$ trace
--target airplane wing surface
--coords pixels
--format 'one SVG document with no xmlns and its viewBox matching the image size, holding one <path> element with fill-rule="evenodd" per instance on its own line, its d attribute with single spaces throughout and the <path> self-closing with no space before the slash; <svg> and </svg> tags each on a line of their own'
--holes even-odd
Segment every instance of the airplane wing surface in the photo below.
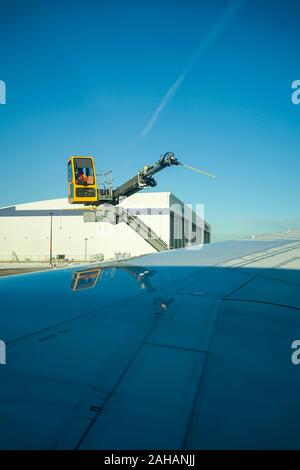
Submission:
<svg viewBox="0 0 300 470">
<path fill-rule="evenodd" d="M 258 239 L 207 244 L 200 249 L 182 249 L 149 255 L 108 266 L 96 264 L 0 278 L 1 309 L 0 320 L 0 338 L 6 343 L 6 364 L 0 365 L 0 448 L 5 449 L 294 449 L 300 449 L 300 367 L 292 362 L 292 342 L 300 338 L 300 232 L 288 232 Z"/>
</svg>

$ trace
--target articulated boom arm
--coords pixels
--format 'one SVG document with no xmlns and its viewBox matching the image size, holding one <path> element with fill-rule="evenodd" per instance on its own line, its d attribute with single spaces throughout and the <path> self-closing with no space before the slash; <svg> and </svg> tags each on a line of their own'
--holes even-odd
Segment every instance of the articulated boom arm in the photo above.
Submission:
<svg viewBox="0 0 300 470">
<path fill-rule="evenodd" d="M 96 206 L 105 204 L 118 205 L 120 197 L 127 197 L 147 187 L 153 187 L 157 184 L 153 176 L 156 173 L 169 166 L 182 164 L 175 158 L 174 153 L 167 152 L 155 163 L 150 166 L 146 166 L 133 177 L 115 189 L 110 188 L 98 188 L 96 180 L 96 170 L 93 157 L 89 156 L 84 157 L 78 156 L 73 156 L 68 159 L 68 199 L 70 204 L 80 204 Z"/>
<path fill-rule="evenodd" d="M 182 165 L 175 157 L 173 153 L 167 151 L 157 162 L 150 166 L 145 166 L 138 174 L 121 185 L 112 191 L 112 204 L 118 204 L 120 197 L 125 196 L 127 197 L 147 187 L 153 187 L 157 185 L 153 175 L 157 173 L 163 169 L 169 166 L 176 165 Z"/>
</svg>

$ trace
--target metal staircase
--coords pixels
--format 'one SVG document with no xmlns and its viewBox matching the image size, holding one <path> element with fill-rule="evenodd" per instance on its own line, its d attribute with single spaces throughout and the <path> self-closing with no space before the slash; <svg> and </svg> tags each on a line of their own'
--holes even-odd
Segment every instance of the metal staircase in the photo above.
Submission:
<svg viewBox="0 0 300 470">
<path fill-rule="evenodd" d="M 168 250 L 168 245 L 145 223 L 137 216 L 130 213 L 128 210 L 118 206 L 118 215 L 119 219 L 118 222 L 123 222 L 127 224 L 131 228 L 139 235 L 157 251 L 159 252 L 163 251 Z"/>
</svg>

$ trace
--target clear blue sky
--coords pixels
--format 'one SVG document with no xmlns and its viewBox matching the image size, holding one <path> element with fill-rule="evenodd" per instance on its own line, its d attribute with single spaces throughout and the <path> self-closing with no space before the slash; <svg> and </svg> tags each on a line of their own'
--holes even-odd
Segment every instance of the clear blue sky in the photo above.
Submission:
<svg viewBox="0 0 300 470">
<path fill-rule="evenodd" d="M 245 0 L 230 19 L 226 21 L 197 61 L 193 59 L 197 50 L 231 2 L 227 0 L 94 1 L 90 0 L 62 1 L 2 0 L 0 7 L 1 20 L 0 41 L 0 79 L 7 83 L 7 105 L 0 105 L 0 155 L 7 178 L 1 178 L 0 193 L 0 206 L 66 196 L 66 160 L 69 155 L 95 155 L 98 168 L 112 169 L 116 185 L 133 175 L 140 167 L 157 159 L 165 151 L 173 151 L 184 162 L 214 172 L 217 176 L 215 181 L 178 167 L 166 170 L 157 176 L 159 190 L 171 190 L 187 203 L 204 202 L 206 218 L 211 224 L 216 239 L 246 234 L 300 227 L 299 196 L 300 151 L 300 106 L 291 104 L 291 82 L 300 78 L 299 46 L 300 42 L 300 2 L 296 0 Z M 194 65 L 147 135 L 141 139 L 140 135 L 169 88 L 192 61 Z"/>
</svg>

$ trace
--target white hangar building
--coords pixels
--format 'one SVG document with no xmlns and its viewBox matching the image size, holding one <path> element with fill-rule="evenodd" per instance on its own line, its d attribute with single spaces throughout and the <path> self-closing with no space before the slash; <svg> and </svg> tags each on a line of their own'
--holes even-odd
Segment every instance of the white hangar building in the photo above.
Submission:
<svg viewBox="0 0 300 470">
<path fill-rule="evenodd" d="M 0 261 L 28 261 L 49 262 L 51 252 L 53 257 L 75 261 L 95 261 L 108 260 L 151 253 L 159 250 L 177 248 L 202 243 L 210 242 L 210 227 L 204 220 L 201 210 L 193 210 L 170 192 L 144 192 L 130 196 L 118 205 L 121 214 L 129 214 L 129 220 L 120 217 L 120 222 L 116 224 L 103 220 L 102 212 L 92 212 L 82 205 L 71 206 L 66 198 L 35 202 L 0 208 Z"/>
</svg>

